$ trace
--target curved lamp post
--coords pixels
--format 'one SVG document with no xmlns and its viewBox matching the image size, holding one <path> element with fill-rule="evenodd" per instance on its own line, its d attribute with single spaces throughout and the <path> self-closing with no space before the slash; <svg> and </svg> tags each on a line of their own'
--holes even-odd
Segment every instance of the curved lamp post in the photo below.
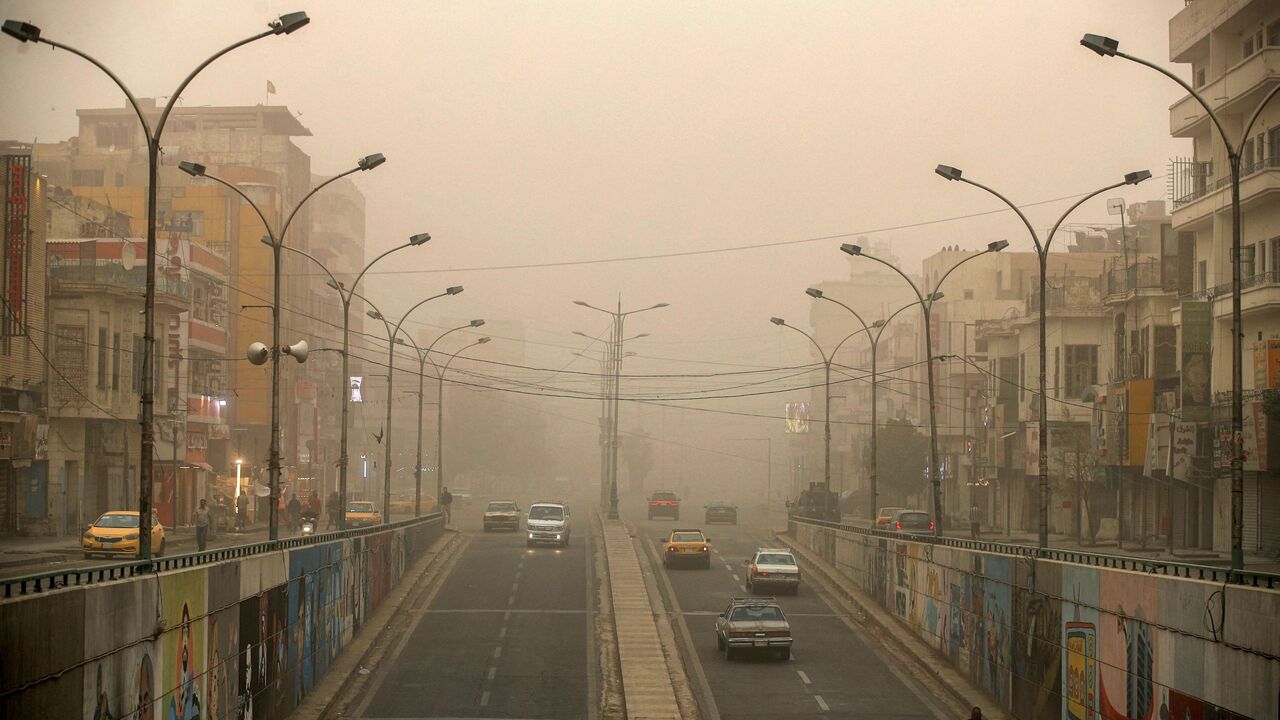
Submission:
<svg viewBox="0 0 1280 720">
<path fill-rule="evenodd" d="M 1232 219 L 1231 257 L 1232 275 L 1232 341 L 1231 496 L 1231 569 L 1236 570 L 1242 569 L 1244 564 L 1243 543 L 1243 359 L 1242 284 L 1240 259 L 1242 238 L 1240 181 L 1242 170 L 1242 158 L 1239 144 L 1233 143 L 1220 119 L 1203 96 L 1181 78 L 1154 63 L 1119 51 L 1117 40 L 1094 34 L 1085 34 L 1080 42 L 1085 47 L 1104 57 L 1120 57 L 1150 68 L 1171 79 L 1185 90 L 1199 103 L 1215 126 L 1227 152 L 1230 168 Z M 1276 84 L 1256 107 L 1246 123 L 1240 136 L 1240 145 L 1248 138 L 1263 109 L 1280 91 L 1280 84 Z"/>
<path fill-rule="evenodd" d="M 42 29 L 33 24 L 9 19 L 4 21 L 0 31 L 22 42 L 42 43 L 71 53 L 85 60 L 106 74 L 124 94 L 139 120 L 146 138 L 148 163 L 147 224 L 144 309 L 144 348 L 140 382 L 141 390 L 139 422 L 141 426 L 141 450 L 139 468 L 139 533 L 146 538 L 151 532 L 154 442 L 154 382 L 152 377 L 155 339 L 155 294 L 157 202 L 158 169 L 162 134 L 170 114 L 185 89 L 203 69 L 224 55 L 242 46 L 273 35 L 289 35 L 311 22 L 305 12 L 293 12 L 281 16 L 268 24 L 268 29 L 227 46 L 206 59 L 187 75 L 170 95 L 153 128 L 132 92 L 118 76 L 97 59 L 74 47 L 42 37 Z M 140 543 L 139 560 L 151 560 L 151 549 L 149 543 Z"/>
<path fill-rule="evenodd" d="M 1047 265 L 1051 243 L 1058 229 L 1070 214 L 1086 201 L 1098 195 L 1125 185 L 1136 185 L 1152 176 L 1146 169 L 1125 174 L 1123 180 L 1087 194 L 1070 206 L 1056 221 L 1043 242 L 1024 213 L 1003 195 L 987 186 L 964 177 L 959 169 L 939 164 L 935 170 L 936 174 L 948 180 L 964 182 L 979 188 L 998 198 L 1018 215 L 1031 235 L 1038 258 L 1039 280 L 1039 409 L 1038 426 L 1039 528 L 1039 548 L 1048 547 L 1048 508 L 1049 504 L 1048 461 L 1048 432 L 1046 379 L 1047 365 L 1046 359 Z"/>
<path fill-rule="evenodd" d="M 443 436 L 443 369 L 431 359 L 431 353 L 438 342 L 451 333 L 466 329 L 482 327 L 486 321 L 482 319 L 475 319 L 466 324 L 449 329 L 437 336 L 424 352 L 424 356 L 436 367 L 438 384 L 437 411 L 436 485 L 436 499 L 438 504 L 443 486 L 443 469 L 442 458 Z M 486 337 L 482 341 L 486 343 L 491 339 Z M 453 356 L 450 356 L 450 364 Z"/>
<path fill-rule="evenodd" d="M 329 184 L 354 173 L 374 169 L 385 162 L 385 157 L 379 153 L 361 158 L 354 167 L 324 181 L 313 188 L 296 204 L 278 231 L 274 230 L 261 208 L 244 192 L 236 185 L 208 172 L 204 164 L 186 161 L 179 162 L 179 169 L 195 178 L 207 178 L 227 188 L 236 194 L 254 210 L 268 234 L 263 238 L 263 242 L 272 248 L 273 262 L 272 340 L 271 349 L 272 374 L 271 379 L 271 436 L 269 446 L 269 481 L 271 504 L 269 516 L 269 539 L 274 540 L 278 538 L 278 499 L 281 463 L 280 452 L 279 385 L 281 290 L 280 284 L 283 244 L 289 228 L 305 203 L 318 192 Z"/>
<path fill-rule="evenodd" d="M 580 300 L 573 301 L 574 304 L 612 316 L 611 362 L 613 369 L 613 380 L 611 392 L 610 447 L 607 482 L 602 482 L 601 492 L 609 491 L 607 519 L 618 519 L 617 475 L 618 465 L 618 425 L 621 363 L 624 356 L 622 348 L 625 341 L 623 330 L 626 317 L 632 314 L 668 307 L 668 303 L 663 302 L 646 307 L 623 312 L 619 298 L 617 311 L 605 310 Z"/>
<path fill-rule="evenodd" d="M 392 464 L 392 419 L 393 399 L 394 353 L 396 344 L 403 344 L 399 336 L 400 329 L 413 311 L 430 301 L 443 297 L 460 294 L 463 290 L 463 286 L 451 286 L 443 292 L 426 298 L 411 306 L 394 326 L 376 309 L 368 311 L 368 316 L 382 321 L 387 330 L 389 341 L 387 375 L 388 379 L 385 441 L 384 482 L 384 506 L 386 513 L 384 520 L 389 524 Z M 419 496 L 420 494 L 420 470 L 414 473 L 419 479 Z"/>
<path fill-rule="evenodd" d="M 914 302 L 904 306 L 895 311 L 886 319 L 876 320 L 869 327 L 853 309 L 844 303 L 828 296 L 821 290 L 816 288 L 808 288 L 805 292 L 811 297 L 832 302 L 845 309 L 857 319 L 867 334 L 870 343 L 872 356 L 871 369 L 872 396 L 871 403 L 871 459 L 869 477 L 870 510 L 873 529 L 878 515 L 878 452 L 877 447 L 878 429 L 878 343 L 884 329 L 891 320 L 904 310 L 919 303 Z M 942 293 L 937 293 L 938 298 Z"/>
<path fill-rule="evenodd" d="M 339 480 L 339 529 L 345 530 L 346 526 L 348 451 L 348 422 L 350 398 L 349 352 L 350 338 L 350 310 L 352 299 L 357 296 L 356 287 L 365 274 L 378 262 L 392 253 L 405 248 L 423 245 L 432 238 L 428 233 L 420 233 L 410 237 L 406 243 L 394 247 L 382 253 L 365 265 L 348 288 L 334 276 L 332 272 L 317 258 L 303 250 L 282 245 L 282 249 L 291 251 L 310 259 L 328 276 L 327 285 L 337 291 L 343 308 L 342 380 L 343 386 L 340 437 Z M 360 298 L 367 303 L 367 298 Z"/>
<path fill-rule="evenodd" d="M 841 250 L 852 256 L 865 257 L 888 267 L 904 279 L 915 293 L 922 309 L 925 333 L 930 432 L 930 464 L 929 473 L 933 494 L 933 508 L 935 517 L 934 536 L 942 536 L 944 522 L 942 506 L 940 468 L 938 462 L 934 367 L 931 330 L 932 303 L 943 296 L 939 289 L 948 276 L 962 265 L 982 255 L 1001 251 L 1008 246 L 1008 241 L 1000 240 L 989 243 L 986 249 L 962 259 L 944 273 L 928 294 L 922 293 L 919 287 L 894 264 L 874 256 L 864 254 L 860 246 L 848 243 L 841 245 Z"/>
<path fill-rule="evenodd" d="M 831 484 L 831 450 L 830 405 L 831 366 L 839 350 L 846 341 L 858 334 L 867 332 L 866 326 L 861 330 L 856 331 L 846 336 L 827 354 L 812 335 L 778 317 L 771 317 L 769 321 L 776 325 L 788 328 L 806 337 L 818 351 L 825 369 L 824 392 L 824 490 L 824 512 L 829 516 L 822 519 L 828 520 L 831 509 L 828 504 Z M 838 521 L 840 515 L 839 500 L 837 499 L 836 513 Z M 841 481 L 841 490 L 845 489 L 842 476 Z"/>
</svg>

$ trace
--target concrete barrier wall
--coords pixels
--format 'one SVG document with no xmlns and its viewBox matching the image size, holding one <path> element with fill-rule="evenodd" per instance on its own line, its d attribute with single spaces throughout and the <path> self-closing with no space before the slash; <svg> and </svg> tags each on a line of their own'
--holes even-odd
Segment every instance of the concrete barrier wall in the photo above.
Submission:
<svg viewBox="0 0 1280 720">
<path fill-rule="evenodd" d="M 177 720 L 239 718 L 283 718 L 294 709 L 400 579 L 405 568 L 441 535 L 443 523 L 435 520 L 383 532 L 219 562 L 184 570 L 19 598 L 0 604 L 0 718 L 125 718 Z"/>
<path fill-rule="evenodd" d="M 993 697 L 1006 711 L 1019 718 L 1211 719 L 1277 718 L 1280 705 L 1280 592 L 1240 587 L 897 540 L 793 522 L 789 529 L 798 542 L 819 554 Z"/>
</svg>

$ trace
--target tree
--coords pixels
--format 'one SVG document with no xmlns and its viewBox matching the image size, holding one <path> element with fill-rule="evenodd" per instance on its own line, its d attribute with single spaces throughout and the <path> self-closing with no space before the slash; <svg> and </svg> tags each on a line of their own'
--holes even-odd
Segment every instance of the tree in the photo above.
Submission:
<svg viewBox="0 0 1280 720">
<path fill-rule="evenodd" d="M 924 492 L 929 485 L 925 474 L 928 466 L 929 448 L 929 437 L 907 419 L 890 419 L 880 426 L 877 439 L 877 466 L 878 472 L 877 489 L 881 505 L 905 502 L 908 497 Z"/>
</svg>

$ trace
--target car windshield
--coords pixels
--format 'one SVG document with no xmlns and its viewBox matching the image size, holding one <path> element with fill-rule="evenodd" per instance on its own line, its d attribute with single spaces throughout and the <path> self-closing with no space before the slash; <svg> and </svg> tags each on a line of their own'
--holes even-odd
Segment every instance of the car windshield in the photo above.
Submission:
<svg viewBox="0 0 1280 720">
<path fill-rule="evenodd" d="M 512 502 L 491 502 L 488 506 L 488 510 L 494 512 L 508 512 L 515 511 L 517 506 Z"/>
<path fill-rule="evenodd" d="M 704 542 L 705 540 L 703 534 L 696 532 L 678 532 L 672 534 L 672 542 L 682 543 L 683 542 Z"/>
<path fill-rule="evenodd" d="M 529 519 L 534 520 L 563 520 L 563 508 L 554 506 L 535 506 L 530 509 L 529 515 Z"/>
<path fill-rule="evenodd" d="M 100 528 L 135 528 L 139 527 L 139 518 L 137 515 L 108 513 L 100 516 L 94 525 Z"/>
<path fill-rule="evenodd" d="M 773 621 L 781 621 L 785 620 L 779 607 L 771 606 L 747 606 L 745 607 L 738 607 L 734 609 L 730 618 L 733 621 L 750 622 Z"/>
<path fill-rule="evenodd" d="M 677 499 L 675 494 L 670 492 L 655 492 L 652 497 L 653 500 L 675 500 Z"/>
<path fill-rule="evenodd" d="M 374 512 L 373 502 L 350 502 L 347 506 L 347 512 L 351 513 L 352 512 L 367 513 Z"/>
<path fill-rule="evenodd" d="M 769 565 L 795 565 L 794 557 L 789 554 L 783 553 L 761 553 L 756 560 L 756 564 Z"/>
</svg>

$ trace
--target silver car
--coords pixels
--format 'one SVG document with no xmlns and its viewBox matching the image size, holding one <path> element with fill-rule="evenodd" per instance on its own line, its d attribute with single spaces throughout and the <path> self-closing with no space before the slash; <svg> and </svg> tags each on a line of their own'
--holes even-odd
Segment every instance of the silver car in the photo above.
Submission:
<svg viewBox="0 0 1280 720">
<path fill-rule="evenodd" d="M 782 661 L 789 659 L 793 640 L 789 623 L 776 599 L 772 597 L 738 597 L 732 598 L 725 611 L 720 613 L 715 624 L 717 648 L 725 652 L 726 660 L 732 660 L 740 653 L 755 650 L 777 654 Z"/>
<path fill-rule="evenodd" d="M 800 571 L 794 555 L 790 550 L 782 549 L 760 548 L 751 559 L 744 561 L 747 566 L 746 581 L 747 589 L 754 594 L 761 589 L 769 587 L 778 588 L 793 595 L 798 594 L 800 583 Z"/>
</svg>

